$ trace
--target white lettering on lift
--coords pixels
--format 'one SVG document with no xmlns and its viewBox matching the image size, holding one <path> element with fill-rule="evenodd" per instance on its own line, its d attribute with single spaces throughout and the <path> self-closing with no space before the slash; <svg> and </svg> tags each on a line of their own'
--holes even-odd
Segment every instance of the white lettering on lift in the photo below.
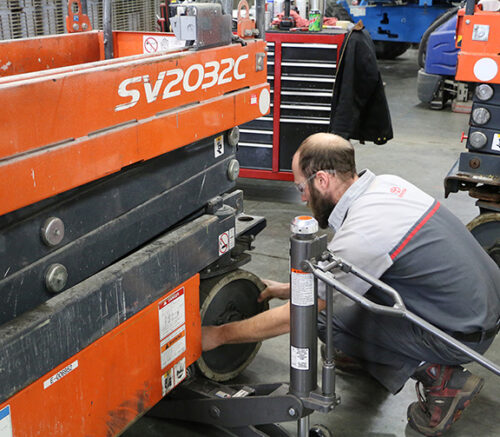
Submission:
<svg viewBox="0 0 500 437">
<path fill-rule="evenodd" d="M 235 80 L 241 80 L 245 78 L 246 74 L 240 72 L 240 66 L 241 62 L 249 58 L 248 54 L 240 55 L 236 60 L 233 58 L 225 58 L 220 61 L 209 61 L 204 64 L 192 64 L 185 70 L 178 68 L 160 72 L 157 78 L 152 78 L 148 75 L 144 75 L 130 78 L 123 80 L 118 87 L 118 96 L 125 98 L 129 98 L 128 102 L 119 104 L 115 107 L 115 111 L 125 110 L 134 107 L 139 101 L 144 94 L 148 104 L 156 101 L 160 95 L 161 90 L 164 89 L 160 97 L 164 100 L 177 96 L 184 92 L 193 92 L 199 89 L 208 89 L 216 85 L 221 85 L 229 83 Z M 143 87 L 135 85 L 142 83 Z"/>
<path fill-rule="evenodd" d="M 57 382 L 78 367 L 78 360 L 75 360 L 75 361 L 64 368 L 46 380 L 43 385 L 44 385 L 44 389 L 46 389 L 53 384 Z"/>
</svg>

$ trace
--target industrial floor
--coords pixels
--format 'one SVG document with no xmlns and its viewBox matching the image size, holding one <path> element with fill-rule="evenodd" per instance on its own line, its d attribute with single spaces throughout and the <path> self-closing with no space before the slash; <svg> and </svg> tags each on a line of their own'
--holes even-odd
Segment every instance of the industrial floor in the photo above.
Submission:
<svg viewBox="0 0 500 437">
<path fill-rule="evenodd" d="M 478 214 L 473 200 L 464 193 L 452 194 L 448 199 L 444 198 L 443 180 L 464 147 L 460 142 L 461 132 L 467 129 L 468 115 L 453 113 L 449 107 L 441 111 L 432 111 L 418 101 L 416 87 L 417 67 L 415 50 L 409 50 L 397 60 L 381 61 L 379 65 L 386 88 L 394 129 L 394 139 L 384 146 L 355 144 L 358 169 L 369 168 L 377 174 L 389 173 L 404 177 L 440 201 L 466 223 Z M 396 397 L 388 393 L 374 380 L 368 377 L 337 372 L 337 393 L 341 398 L 341 404 L 330 414 L 313 413 L 309 422 L 327 426 L 335 437 L 415 437 L 420 435 L 407 425 L 406 413 L 408 405 L 416 400 L 414 383 L 410 380 Z M 256 240 L 251 263 L 244 267 L 261 277 L 288 282 L 289 225 L 294 217 L 307 211 L 291 182 L 270 182 L 241 179 L 237 185 L 245 192 L 245 212 L 267 217 L 267 227 Z M 480 394 L 446 435 L 450 437 L 500 437 L 500 378 L 475 363 L 465 367 L 487 380 Z M 289 337 L 284 336 L 264 342 L 255 359 L 234 383 L 285 382 L 289 377 Z M 203 427 L 187 426 L 177 423 L 162 423 L 156 420 L 144 418 L 131 427 L 124 435 L 128 437 L 195 436 L 222 435 Z M 500 338 L 497 338 L 485 356 L 500 364 Z M 282 425 L 295 436 L 297 426 L 293 421 Z"/>
</svg>

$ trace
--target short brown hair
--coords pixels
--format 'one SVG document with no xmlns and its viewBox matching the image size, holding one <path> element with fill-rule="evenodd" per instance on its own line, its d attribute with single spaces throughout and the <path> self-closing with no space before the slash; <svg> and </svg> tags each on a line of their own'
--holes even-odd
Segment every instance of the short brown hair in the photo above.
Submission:
<svg viewBox="0 0 500 437">
<path fill-rule="evenodd" d="M 354 148 L 349 141 L 337 135 L 326 133 L 316 133 L 308 137 L 302 142 L 297 151 L 299 155 L 299 166 L 304 176 L 308 177 L 321 170 L 334 169 L 341 179 L 348 179 L 354 177 L 356 173 L 355 158 Z"/>
</svg>

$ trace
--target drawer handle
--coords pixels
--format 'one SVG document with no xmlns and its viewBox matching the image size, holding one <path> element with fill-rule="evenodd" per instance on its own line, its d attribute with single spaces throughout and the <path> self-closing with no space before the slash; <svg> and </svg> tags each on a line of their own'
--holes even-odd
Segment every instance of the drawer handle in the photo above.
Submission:
<svg viewBox="0 0 500 437">
<path fill-rule="evenodd" d="M 240 142 L 239 141 L 238 146 L 248 147 L 265 148 L 272 148 L 274 146 L 267 144 L 249 143 L 247 142 Z"/>
<path fill-rule="evenodd" d="M 296 81 L 317 82 L 323 82 L 334 83 L 336 79 L 332 78 L 318 78 L 304 77 L 300 77 L 282 76 L 281 79 L 283 82 L 284 80 L 291 81 Z"/>
<path fill-rule="evenodd" d="M 282 47 L 299 48 L 309 48 L 330 49 L 337 49 L 338 45 L 336 44 L 323 44 L 317 43 L 319 44 L 310 43 L 312 44 L 294 43 L 282 43 Z"/>
<path fill-rule="evenodd" d="M 282 122 L 294 124 L 312 124 L 325 125 L 329 125 L 329 120 L 323 119 L 294 119 L 280 118 L 280 122 Z"/>
<path fill-rule="evenodd" d="M 307 110 L 328 111 L 332 110 L 331 109 L 331 108 L 326 106 L 322 106 L 298 105 L 280 105 L 281 109 L 286 109 Z"/>
<path fill-rule="evenodd" d="M 267 130 L 247 129 L 239 129 L 240 133 L 259 134 L 263 134 L 268 135 L 273 133 L 273 131 L 271 130 L 267 131 Z"/>
<path fill-rule="evenodd" d="M 330 68 L 335 69 L 336 67 L 336 63 L 331 64 L 321 63 L 317 63 L 297 62 L 282 62 L 281 66 L 292 67 L 305 67 L 326 68 Z"/>
<path fill-rule="evenodd" d="M 282 95 L 297 96 L 304 96 L 323 97 L 330 97 L 332 96 L 332 92 L 311 92 L 291 91 L 282 91 L 281 93 Z"/>
</svg>

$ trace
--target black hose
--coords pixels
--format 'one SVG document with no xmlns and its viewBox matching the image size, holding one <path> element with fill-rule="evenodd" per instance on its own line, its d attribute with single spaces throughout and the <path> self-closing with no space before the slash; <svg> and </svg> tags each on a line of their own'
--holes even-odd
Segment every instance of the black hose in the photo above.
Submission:
<svg viewBox="0 0 500 437">
<path fill-rule="evenodd" d="M 475 0 L 467 0 L 466 3 L 465 10 L 465 14 L 468 15 L 473 15 L 474 13 L 475 4 Z"/>
<path fill-rule="evenodd" d="M 455 7 L 448 10 L 436 19 L 429 27 L 424 33 L 422 37 L 419 45 L 418 56 L 418 64 L 420 68 L 425 68 L 425 58 L 427 47 L 428 40 L 430 36 L 437 28 L 443 24 L 450 18 L 457 13 L 459 7 Z"/>
</svg>

